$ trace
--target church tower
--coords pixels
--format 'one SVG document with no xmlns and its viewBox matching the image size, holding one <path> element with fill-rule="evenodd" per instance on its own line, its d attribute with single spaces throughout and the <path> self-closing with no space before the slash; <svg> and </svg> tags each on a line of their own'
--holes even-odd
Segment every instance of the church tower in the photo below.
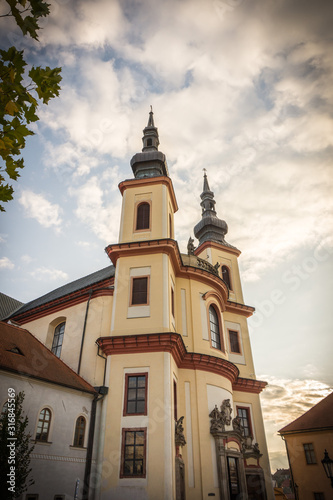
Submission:
<svg viewBox="0 0 333 500">
<path fill-rule="evenodd" d="M 174 235 L 174 215 L 178 207 L 165 156 L 159 149 L 159 135 L 151 109 L 143 135 L 142 151 L 134 155 L 131 161 L 133 177 L 121 182 L 122 209 L 118 241 L 107 246 L 106 252 L 112 262 L 109 266 L 50 292 L 22 306 L 11 318 L 29 330 L 56 356 L 95 388 L 96 392 L 90 410 L 84 407 L 71 419 L 62 401 L 53 401 L 50 393 L 43 393 L 43 404 L 51 418 L 50 443 L 39 442 L 35 429 L 38 471 L 48 470 L 54 485 L 46 493 L 57 497 L 59 483 L 53 477 L 78 477 L 84 486 L 84 500 L 201 500 L 213 497 L 223 500 L 274 500 L 259 394 L 267 383 L 256 380 L 246 319 L 254 313 L 254 308 L 244 303 L 238 265 L 239 250 L 225 240 L 228 230 L 226 222 L 217 216 L 216 202 L 205 171 L 201 199 L 201 219 L 193 230 L 199 245 L 190 237 L 186 253 L 181 253 Z M 35 363 L 39 381 L 47 358 Z M 40 423 L 41 408 L 36 404 L 32 409 Z M 52 431 L 62 430 L 53 446 Z M 75 437 L 78 431 L 81 437 L 79 447 Z M 84 464 L 84 472 L 77 467 L 77 463 Z M 38 384 L 35 394 L 41 396 Z"/>
<path fill-rule="evenodd" d="M 200 243 L 195 249 L 193 239 L 189 242 L 187 254 L 181 254 L 174 238 L 173 219 L 178 207 L 164 154 L 158 150 L 159 136 L 151 109 L 143 135 L 143 151 L 134 155 L 131 162 L 134 178 L 120 182 L 119 187 L 122 197 L 122 211 L 118 243 L 110 245 L 105 249 L 115 268 L 114 294 L 109 334 L 100 337 L 96 342 L 107 358 L 107 382 L 109 393 L 103 405 L 105 433 L 102 444 L 104 463 L 111 463 L 109 470 L 102 472 L 101 497 L 125 500 L 140 499 L 202 499 L 212 496 L 225 500 L 240 498 L 273 499 L 270 472 L 259 398 L 259 394 L 266 384 L 255 379 L 247 322 L 254 309 L 244 304 L 237 261 L 240 251 L 224 240 L 228 230 L 227 223 L 216 216 L 214 193 L 210 189 L 206 172 L 201 196 L 202 218 L 193 230 Z"/>
</svg>

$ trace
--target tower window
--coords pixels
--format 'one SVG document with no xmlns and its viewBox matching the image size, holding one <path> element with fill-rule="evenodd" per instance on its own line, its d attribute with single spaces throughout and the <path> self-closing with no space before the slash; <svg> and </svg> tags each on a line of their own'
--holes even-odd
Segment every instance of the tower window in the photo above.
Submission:
<svg viewBox="0 0 333 500">
<path fill-rule="evenodd" d="M 239 339 L 239 335 L 238 331 L 228 330 L 229 334 L 230 348 L 230 352 L 238 354 L 241 354 L 240 344 Z"/>
<path fill-rule="evenodd" d="M 136 230 L 142 230 L 149 229 L 150 227 L 150 204 L 146 202 L 145 202 L 138 204 L 137 211 L 136 226 Z"/>
<path fill-rule="evenodd" d="M 150 146 L 152 146 L 152 139 L 150 138 L 148 139 L 147 140 L 147 144 L 148 148 Z"/>
<path fill-rule="evenodd" d="M 63 341 L 64 334 L 65 328 L 65 322 L 61 323 L 55 328 L 52 346 L 52 353 L 53 353 L 58 357 L 60 357 Z"/>
<path fill-rule="evenodd" d="M 228 286 L 229 290 L 232 290 L 231 284 L 230 273 L 229 268 L 225 265 L 223 265 L 221 270 L 222 272 L 222 278 Z"/>
<path fill-rule="evenodd" d="M 214 348 L 221 350 L 221 337 L 220 326 L 218 316 L 214 306 L 211 305 L 209 308 L 209 321 L 210 325 L 211 343 Z"/>
<path fill-rule="evenodd" d="M 38 441 L 47 442 L 49 434 L 51 418 L 51 413 L 49 409 L 45 408 L 41 410 L 39 417 L 37 428 L 36 437 L 36 441 Z"/>
<path fill-rule="evenodd" d="M 146 277 L 142 277 L 132 278 L 132 288 L 131 301 L 131 305 L 147 305 L 148 303 L 148 276 L 144 276 Z"/>
<path fill-rule="evenodd" d="M 122 453 L 120 477 L 146 477 L 146 428 L 131 428 L 129 429 L 123 429 L 122 436 Z"/>
<path fill-rule="evenodd" d="M 79 417 L 78 417 L 76 421 L 75 430 L 74 441 L 73 446 L 78 447 L 83 447 L 84 445 L 84 440 L 86 423 L 85 417 L 81 416 Z"/>
<path fill-rule="evenodd" d="M 148 373 L 142 373 L 133 375 L 126 374 L 125 385 L 125 389 L 124 416 L 129 415 L 147 415 L 147 387 Z"/>
</svg>

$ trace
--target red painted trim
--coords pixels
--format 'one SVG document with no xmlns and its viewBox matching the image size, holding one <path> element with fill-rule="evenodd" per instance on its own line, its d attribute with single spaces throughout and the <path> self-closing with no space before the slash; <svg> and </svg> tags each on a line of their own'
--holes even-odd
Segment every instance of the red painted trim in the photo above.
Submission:
<svg viewBox="0 0 333 500">
<path fill-rule="evenodd" d="M 252 316 L 255 310 L 255 308 L 247 305 L 234 302 L 228 300 L 226 306 L 226 311 L 232 313 L 238 314 L 243 316 L 248 317 Z"/>
<path fill-rule="evenodd" d="M 114 278 L 111 278 L 93 285 L 64 296 L 58 299 L 48 302 L 23 313 L 13 316 L 13 319 L 21 324 L 24 324 L 64 309 L 87 301 L 90 290 L 94 291 L 92 298 L 93 299 L 103 296 L 113 296 L 114 292 L 114 289 L 104 290 L 99 290 L 99 288 L 103 288 L 108 286 L 112 286 L 114 282 Z"/>
<path fill-rule="evenodd" d="M 129 257 L 138 255 L 138 251 L 144 250 L 146 255 L 159 253 L 160 254 L 167 254 L 170 258 L 174 268 L 177 277 L 182 277 L 186 279 L 195 279 L 215 288 L 216 292 L 220 294 L 220 299 L 222 303 L 227 303 L 228 295 L 228 287 L 220 277 L 200 268 L 189 266 L 184 266 L 182 262 L 181 255 L 176 241 L 168 238 L 167 239 L 163 239 L 143 241 L 115 244 L 107 246 L 105 250 L 110 259 L 115 266 L 119 257 Z"/>
<path fill-rule="evenodd" d="M 170 191 L 170 196 L 172 201 L 174 212 L 178 212 L 178 207 L 173 186 L 172 182 L 170 178 L 166 176 L 159 176 L 157 177 L 146 178 L 138 179 L 132 179 L 123 181 L 119 183 L 118 187 L 122 195 L 125 189 L 138 186 L 147 186 L 159 184 L 160 185 L 162 184 L 167 186 Z"/>
<path fill-rule="evenodd" d="M 171 353 L 178 367 L 182 369 L 200 370 L 210 372 L 225 377 L 233 383 L 236 382 L 239 372 L 238 368 L 232 363 L 224 359 L 205 354 L 187 352 L 181 336 L 178 333 L 170 333 L 135 335 L 111 337 L 101 337 L 96 341 L 106 355 L 126 354 L 156 352 L 167 352 Z"/>
</svg>

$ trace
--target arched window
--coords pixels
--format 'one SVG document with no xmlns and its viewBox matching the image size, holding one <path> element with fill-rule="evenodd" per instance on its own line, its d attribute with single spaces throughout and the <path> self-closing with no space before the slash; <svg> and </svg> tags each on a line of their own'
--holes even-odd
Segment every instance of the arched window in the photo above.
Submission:
<svg viewBox="0 0 333 500">
<path fill-rule="evenodd" d="M 76 423 L 75 429 L 74 442 L 73 446 L 78 447 L 83 447 L 84 445 L 84 440 L 86 423 L 86 419 L 82 416 L 81 416 L 77 418 Z"/>
<path fill-rule="evenodd" d="M 49 433 L 51 420 L 51 413 L 49 409 L 45 408 L 41 410 L 39 417 L 37 428 L 36 437 L 36 441 L 38 441 L 47 442 L 48 440 Z"/>
<path fill-rule="evenodd" d="M 61 322 L 55 329 L 54 334 L 52 347 L 51 351 L 58 357 L 60 357 L 63 340 L 64 333 L 65 327 L 65 322 Z"/>
<path fill-rule="evenodd" d="M 222 278 L 228 286 L 229 290 L 232 290 L 230 276 L 229 268 L 225 265 L 223 265 L 221 270 L 222 272 Z"/>
<path fill-rule="evenodd" d="M 211 341 L 212 347 L 221 350 L 221 339 L 219 321 L 217 313 L 213 305 L 212 307 L 212 304 L 209 308 L 209 319 L 210 327 Z"/>
<path fill-rule="evenodd" d="M 145 202 L 139 205 L 137 209 L 136 230 L 138 230 L 149 229 L 150 225 L 150 204 Z"/>
</svg>

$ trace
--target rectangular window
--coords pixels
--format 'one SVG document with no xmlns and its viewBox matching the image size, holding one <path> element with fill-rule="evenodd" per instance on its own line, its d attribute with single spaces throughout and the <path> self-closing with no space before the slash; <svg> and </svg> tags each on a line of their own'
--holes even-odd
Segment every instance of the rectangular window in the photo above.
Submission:
<svg viewBox="0 0 333 500">
<path fill-rule="evenodd" d="M 177 384 L 175 380 L 173 382 L 174 400 L 174 418 L 176 422 L 178 420 L 177 415 Z"/>
<path fill-rule="evenodd" d="M 142 373 L 138 374 L 125 374 L 125 391 L 124 416 L 129 415 L 147 415 L 147 389 L 148 373 Z"/>
<path fill-rule="evenodd" d="M 172 286 L 171 288 L 171 308 L 172 316 L 175 317 L 175 309 L 174 294 L 174 290 Z"/>
<path fill-rule="evenodd" d="M 313 445 L 312 443 L 305 443 L 307 444 L 303 444 L 304 451 L 305 453 L 306 463 L 309 464 L 315 464 L 317 463 Z"/>
<path fill-rule="evenodd" d="M 238 331 L 229 330 L 229 331 L 230 351 L 233 353 L 241 354 L 240 344 L 239 339 L 239 335 Z"/>
<path fill-rule="evenodd" d="M 314 500 L 325 500 L 325 496 L 323 492 L 314 492 Z"/>
<path fill-rule="evenodd" d="M 122 453 L 120 477 L 130 477 L 137 478 L 146 476 L 146 428 L 134 428 L 132 429 L 123 429 L 122 434 Z"/>
<path fill-rule="evenodd" d="M 253 437 L 251 422 L 250 413 L 250 409 L 247 407 L 237 407 L 237 415 L 239 416 L 241 420 L 241 424 L 243 428 L 244 435 L 245 437 L 249 437 L 249 436 Z"/>
<path fill-rule="evenodd" d="M 147 305 L 148 303 L 148 276 L 144 276 L 146 277 L 138 277 L 132 278 L 131 306 L 132 305 Z"/>
</svg>

